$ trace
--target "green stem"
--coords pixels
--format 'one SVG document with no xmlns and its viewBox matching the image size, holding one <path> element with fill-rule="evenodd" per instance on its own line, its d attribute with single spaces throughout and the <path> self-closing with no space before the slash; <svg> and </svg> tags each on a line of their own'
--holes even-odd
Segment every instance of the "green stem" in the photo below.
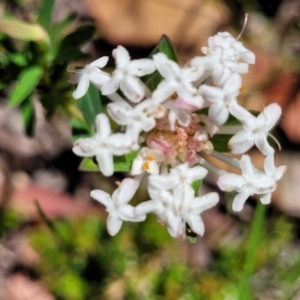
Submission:
<svg viewBox="0 0 300 300">
<path fill-rule="evenodd" d="M 265 218 L 266 206 L 262 204 L 258 201 L 253 220 L 247 248 L 246 256 L 243 270 L 239 284 L 238 290 L 239 300 L 247 300 L 252 298 L 251 295 L 252 294 L 250 288 L 249 281 L 255 270 L 256 256 L 257 251 L 260 240 L 263 227 L 264 220 Z"/>
</svg>

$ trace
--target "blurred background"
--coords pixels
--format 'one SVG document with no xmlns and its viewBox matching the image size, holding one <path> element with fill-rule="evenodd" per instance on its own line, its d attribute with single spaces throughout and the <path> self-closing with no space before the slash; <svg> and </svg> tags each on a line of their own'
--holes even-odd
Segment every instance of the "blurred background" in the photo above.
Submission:
<svg viewBox="0 0 300 300">
<path fill-rule="evenodd" d="M 3 0 L 0 6 L 0 300 L 15 300 L 36 299 L 41 300 L 64 299 L 68 300 L 97 299 L 113 300 L 132 299 L 159 300 L 230 299 L 300 299 L 300 156 L 300 14 L 300 0 L 188 0 L 184 1 L 174 0 Z M 270 207 L 258 206 L 256 199 L 250 199 L 241 213 L 232 213 L 230 206 L 233 196 L 220 193 L 220 205 L 204 213 L 205 235 L 192 244 L 185 240 L 170 238 L 165 228 L 150 216 L 145 223 L 125 224 L 119 234 L 112 238 L 106 232 L 106 215 L 103 207 L 92 202 L 89 196 L 90 190 L 99 188 L 111 192 L 115 187 L 115 182 L 127 175 L 119 173 L 108 179 L 95 172 L 82 172 L 78 170 L 81 160 L 71 152 L 72 140 L 90 134 L 90 126 L 85 122 L 80 110 L 80 104 L 72 98 L 73 86 L 67 82 L 72 74 L 66 70 L 73 70 L 103 55 L 109 55 L 117 45 L 122 44 L 129 50 L 132 58 L 140 58 L 148 56 L 163 34 L 167 34 L 174 44 L 183 65 L 196 55 L 201 55 L 201 47 L 206 45 L 208 37 L 220 31 L 228 31 L 237 37 L 243 25 L 245 13 L 249 13 L 249 19 L 241 41 L 256 54 L 256 62 L 243 77 L 243 87 L 239 100 L 248 109 L 260 111 L 267 103 L 276 102 L 283 108 L 283 117 L 275 134 L 283 147 L 276 155 L 277 163 L 288 165 L 288 171 L 275 192 Z M 251 154 L 256 165 L 262 165 L 263 159 L 254 149 Z M 203 192 L 217 189 L 210 181 L 203 186 Z M 147 195 L 142 189 L 135 198 L 146 199 Z M 109 68 L 114 66 L 111 58 Z"/>
</svg>

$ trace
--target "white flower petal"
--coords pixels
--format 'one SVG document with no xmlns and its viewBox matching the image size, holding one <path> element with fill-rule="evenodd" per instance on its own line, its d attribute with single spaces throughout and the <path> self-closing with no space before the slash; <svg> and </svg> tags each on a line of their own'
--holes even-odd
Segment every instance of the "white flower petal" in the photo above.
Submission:
<svg viewBox="0 0 300 300">
<path fill-rule="evenodd" d="M 101 190 L 93 190 L 92 192 L 91 190 L 90 196 L 95 200 L 99 202 L 105 206 L 108 210 L 110 210 L 112 206 L 112 203 L 111 198 L 109 194 Z"/>
<path fill-rule="evenodd" d="M 128 52 L 124 47 L 119 45 L 118 47 L 114 49 L 112 53 L 114 58 L 115 58 L 117 68 L 126 68 L 130 61 L 130 56 Z"/>
<path fill-rule="evenodd" d="M 238 212 L 242 210 L 246 201 L 250 195 L 248 189 L 245 188 L 242 192 L 236 195 L 233 202 L 233 208 L 232 206 L 233 211 Z"/>
<path fill-rule="evenodd" d="M 85 73 L 82 73 L 81 75 L 80 73 L 78 85 L 76 89 L 73 93 L 73 97 L 76 99 L 78 99 L 84 96 L 88 90 L 89 86 L 89 75 Z"/>
<path fill-rule="evenodd" d="M 108 150 L 106 149 L 102 149 L 102 151 L 96 155 L 96 159 L 100 169 L 104 176 L 109 176 L 113 175 L 114 170 L 113 157 L 112 153 Z"/>
<path fill-rule="evenodd" d="M 108 233 L 112 236 L 116 235 L 120 230 L 122 226 L 123 222 L 118 216 L 117 214 L 111 214 L 108 216 L 107 223 L 107 227 Z"/>
<path fill-rule="evenodd" d="M 188 219 L 186 220 L 193 232 L 197 233 L 198 235 L 203 236 L 205 229 L 203 221 L 200 215 L 192 214 L 193 215 L 189 215 Z"/>
</svg>

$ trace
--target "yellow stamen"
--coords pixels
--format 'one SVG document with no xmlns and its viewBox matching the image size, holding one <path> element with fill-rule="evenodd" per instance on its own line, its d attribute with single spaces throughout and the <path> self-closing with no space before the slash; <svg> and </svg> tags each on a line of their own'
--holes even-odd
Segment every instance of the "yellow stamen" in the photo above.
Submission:
<svg viewBox="0 0 300 300">
<path fill-rule="evenodd" d="M 149 170 L 150 168 L 149 163 L 145 162 L 143 165 L 144 169 Z"/>
<path fill-rule="evenodd" d="M 122 185 L 121 184 L 121 182 L 119 181 L 115 181 L 115 184 L 118 186 Z"/>
<path fill-rule="evenodd" d="M 152 155 L 148 155 L 147 158 L 147 160 L 152 161 L 154 160 L 154 157 Z"/>
</svg>

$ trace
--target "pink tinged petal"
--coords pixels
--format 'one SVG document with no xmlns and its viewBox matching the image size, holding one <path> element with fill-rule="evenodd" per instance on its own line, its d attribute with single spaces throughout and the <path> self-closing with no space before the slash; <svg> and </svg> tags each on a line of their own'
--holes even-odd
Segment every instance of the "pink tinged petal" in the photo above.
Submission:
<svg viewBox="0 0 300 300">
<path fill-rule="evenodd" d="M 146 201 L 141 203 L 135 207 L 135 215 L 138 216 L 145 216 L 146 214 L 154 212 L 154 213 L 157 212 L 158 208 L 158 204 L 157 201 L 149 200 L 151 201 Z"/>
<path fill-rule="evenodd" d="M 91 190 L 90 196 L 95 200 L 99 202 L 104 205 L 107 209 L 109 211 L 110 211 L 113 205 L 111 198 L 109 194 L 101 190 L 93 190 L 92 192 Z"/>
<path fill-rule="evenodd" d="M 275 151 L 269 144 L 267 140 L 267 137 L 263 134 L 257 134 L 255 137 L 255 144 L 260 151 L 265 155 L 274 155 Z"/>
<path fill-rule="evenodd" d="M 96 155 L 96 159 L 99 166 L 100 170 L 104 176 L 109 176 L 113 175 L 114 170 L 113 157 L 112 152 L 111 154 L 110 150 L 104 148 L 104 149 L 99 150 L 101 151 L 100 153 Z"/>
<path fill-rule="evenodd" d="M 247 152 L 254 144 L 254 140 L 253 138 L 247 131 L 243 130 L 237 133 L 229 140 L 228 145 L 229 148 L 233 154 L 241 154 Z"/>
<path fill-rule="evenodd" d="M 233 202 L 233 208 L 232 206 L 233 211 L 238 212 L 242 210 L 246 201 L 250 195 L 248 189 L 245 188 L 242 192 L 236 195 Z"/>
<path fill-rule="evenodd" d="M 88 90 L 90 82 L 89 79 L 89 74 L 83 73 L 81 75 L 80 73 L 79 81 L 76 89 L 73 93 L 73 97 L 76 99 L 78 99 L 84 96 Z"/>
<path fill-rule="evenodd" d="M 105 57 L 102 57 L 89 64 L 89 67 L 101 68 L 105 67 L 109 59 L 109 57 L 107 56 L 103 56 Z"/>
<path fill-rule="evenodd" d="M 267 193 L 269 194 L 266 194 L 262 196 L 260 196 L 260 199 L 261 203 L 265 205 L 270 203 L 271 202 L 271 198 L 272 194 L 271 193 Z"/>
<path fill-rule="evenodd" d="M 115 203 L 122 204 L 126 204 L 131 200 L 139 186 L 139 182 L 136 180 L 129 178 L 127 178 L 122 181 L 120 186 L 116 189 L 112 195 L 112 199 Z"/>
<path fill-rule="evenodd" d="M 116 235 L 120 230 L 122 226 L 123 222 L 118 216 L 116 213 L 109 215 L 107 221 L 107 227 L 108 233 L 112 236 Z"/>
<path fill-rule="evenodd" d="M 119 68 L 126 68 L 130 61 L 130 56 L 128 52 L 124 47 L 119 45 L 116 49 L 113 50 L 112 54 L 115 59 L 116 63 L 116 66 Z"/>
<path fill-rule="evenodd" d="M 105 143 L 105 139 L 107 139 L 111 133 L 111 128 L 109 120 L 106 114 L 102 113 L 99 113 L 96 118 L 96 122 L 97 136 L 99 136 Z"/>
<path fill-rule="evenodd" d="M 132 60 L 129 64 L 127 68 L 128 73 L 131 75 L 137 76 L 140 77 L 154 72 L 155 71 L 155 67 L 154 62 L 150 59 L 138 59 L 136 60 Z"/>
<path fill-rule="evenodd" d="M 223 103 L 216 104 L 214 103 L 210 106 L 209 110 L 209 114 L 208 115 L 210 120 L 214 122 L 217 126 L 224 124 L 227 120 L 229 116 L 229 112 L 228 110 Z"/>
<path fill-rule="evenodd" d="M 188 218 L 186 220 L 193 232 L 197 233 L 198 235 L 203 236 L 205 229 L 203 221 L 200 215 L 190 214 Z"/>
<path fill-rule="evenodd" d="M 214 192 L 212 192 L 203 196 L 197 197 L 192 201 L 191 206 L 191 212 L 194 214 L 199 214 L 206 210 L 211 208 L 217 204 L 219 200 L 219 196 L 218 193 Z"/>
<path fill-rule="evenodd" d="M 149 183 L 151 186 L 161 190 L 169 190 L 173 188 L 178 184 L 179 184 L 179 179 L 177 176 L 165 175 L 153 175 L 149 176 Z"/>
<path fill-rule="evenodd" d="M 178 64 L 173 61 L 169 60 L 166 55 L 162 53 L 158 53 L 153 56 L 153 60 L 158 71 L 164 78 L 171 79 L 175 78 L 175 76 L 179 74 L 180 70 L 180 68 Z"/>
<path fill-rule="evenodd" d="M 141 101 L 144 97 L 145 96 L 145 92 L 143 84 L 141 83 L 139 79 L 129 75 L 127 75 L 120 83 L 120 88 L 121 90 L 128 99 L 135 103 L 137 103 Z"/>
<path fill-rule="evenodd" d="M 227 192 L 240 189 L 246 185 L 246 182 L 243 176 L 238 175 L 229 173 L 227 173 L 225 174 L 220 176 L 217 181 L 217 184 L 220 189 Z"/>
</svg>

